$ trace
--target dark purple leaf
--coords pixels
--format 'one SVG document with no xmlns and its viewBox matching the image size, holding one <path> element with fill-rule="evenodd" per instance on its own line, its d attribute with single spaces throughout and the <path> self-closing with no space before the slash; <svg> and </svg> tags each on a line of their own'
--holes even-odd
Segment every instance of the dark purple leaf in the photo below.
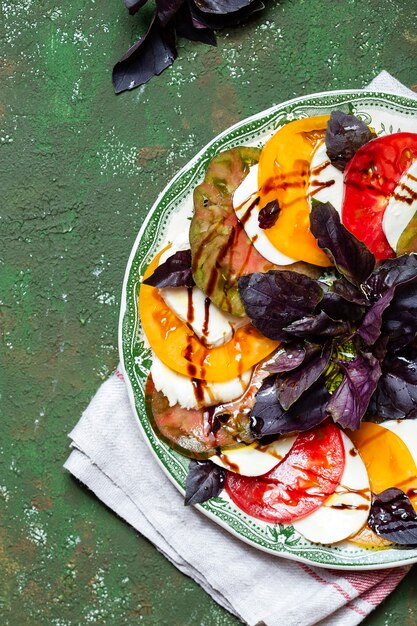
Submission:
<svg viewBox="0 0 417 626">
<path fill-rule="evenodd" d="M 224 485 L 226 473 L 224 469 L 216 465 L 210 461 L 201 461 L 191 460 L 189 466 L 188 474 L 186 480 L 185 505 L 192 505 L 204 502 L 219 495 Z"/>
<path fill-rule="evenodd" d="M 319 378 L 323 374 L 327 367 L 330 359 L 331 351 L 331 346 L 325 346 L 320 355 L 300 367 L 296 370 L 286 375 L 278 376 L 276 380 L 276 387 L 278 399 L 284 410 L 288 410 Z"/>
<path fill-rule="evenodd" d="M 415 254 L 401 256 L 384 261 L 372 274 L 366 282 L 366 287 L 370 294 L 370 297 L 376 298 L 382 295 L 388 289 L 395 287 L 412 280 L 417 277 L 417 255 Z"/>
<path fill-rule="evenodd" d="M 278 218 L 280 212 L 280 208 L 277 200 L 273 200 L 268 203 L 259 211 L 258 218 L 258 224 L 261 229 L 268 229 L 272 227 L 276 222 Z"/>
<path fill-rule="evenodd" d="M 331 291 L 343 298 L 348 302 L 356 304 L 362 306 L 369 306 L 370 302 L 369 300 L 363 291 L 351 283 L 343 277 L 334 282 L 331 287 Z"/>
<path fill-rule="evenodd" d="M 328 156 L 332 164 L 338 169 L 343 172 L 347 163 L 354 155 L 359 148 L 367 143 L 376 136 L 366 125 L 365 123 L 354 116 L 346 114 L 340 111 L 333 111 L 328 122 L 325 138 L 325 142 Z"/>
<path fill-rule="evenodd" d="M 383 314 L 382 332 L 388 337 L 388 349 L 395 352 L 405 347 L 414 340 L 417 334 L 417 280 L 412 280 L 395 287 L 395 293 L 390 305 Z"/>
<path fill-rule="evenodd" d="M 114 88 L 116 93 L 120 93 L 134 88 L 145 83 L 154 76 L 159 74 L 173 63 L 177 55 L 175 44 L 175 32 L 172 26 L 162 27 L 155 12 L 147 33 L 133 46 L 126 53 L 114 67 L 112 76 Z"/>
<path fill-rule="evenodd" d="M 318 381 L 303 394 L 299 400 L 292 405 L 288 412 L 283 409 L 278 399 L 275 381 L 276 377 L 272 376 L 267 379 L 256 395 L 256 401 L 251 413 L 251 430 L 256 438 L 272 435 L 294 432 L 303 432 L 318 425 L 327 417 L 326 408 L 330 395 L 322 381 Z"/>
<path fill-rule="evenodd" d="M 327 406 L 327 411 L 334 421 L 344 428 L 355 430 L 359 428 L 361 420 L 367 409 L 371 398 L 376 388 L 381 372 L 379 361 L 373 355 L 366 353 L 359 353 L 353 360 L 347 363 L 338 360 L 337 363 L 342 369 L 344 373 L 344 377 L 341 384 L 333 393 Z"/>
<path fill-rule="evenodd" d="M 195 283 L 192 276 L 191 261 L 191 250 L 178 251 L 167 259 L 164 263 L 157 267 L 153 274 L 143 281 L 143 284 L 159 288 L 174 287 L 193 287 Z"/>
<path fill-rule="evenodd" d="M 216 37 L 214 31 L 210 28 L 206 27 L 201 21 L 191 15 L 190 9 L 188 4 L 184 2 L 174 18 L 174 23 L 177 35 L 191 40 L 215 46 L 216 44 Z"/>
<path fill-rule="evenodd" d="M 331 319 L 324 311 L 322 311 L 316 315 L 306 316 L 293 322 L 284 328 L 284 331 L 292 335 L 302 338 L 311 336 L 334 337 L 342 335 L 350 332 L 350 325 L 347 321 Z"/>
<path fill-rule="evenodd" d="M 162 26 L 165 26 L 177 13 L 183 4 L 185 0 L 156 0 L 157 13 Z"/>
<path fill-rule="evenodd" d="M 378 535 L 388 540 L 401 545 L 417 545 L 417 514 L 410 500 L 402 490 L 395 488 L 390 488 L 373 497 L 368 523 L 371 529 Z"/>
<path fill-rule="evenodd" d="M 417 419 L 417 352 L 413 351 L 408 351 L 401 355 L 388 355 L 383 362 L 382 367 L 382 374 L 379 380 L 377 388 L 373 397 L 371 407 L 372 413 L 381 417 L 393 419 L 401 419 L 406 418 L 413 419 Z"/>
<path fill-rule="evenodd" d="M 207 10 L 209 7 L 209 3 L 204 3 L 206 11 L 199 8 L 194 0 L 189 0 L 190 10 L 194 19 L 198 20 L 202 24 L 209 28 L 219 30 L 231 26 L 237 26 L 245 21 L 255 13 L 265 8 L 262 0 L 254 0 L 245 4 L 241 9 L 234 8 L 241 3 L 229 2 L 226 0 L 221 4 L 227 5 L 228 11 L 222 13 Z"/>
<path fill-rule="evenodd" d="M 140 8 L 146 4 L 147 0 L 124 0 L 125 5 L 131 15 L 135 14 L 139 9 Z"/>
<path fill-rule="evenodd" d="M 232 13 L 248 7 L 253 4 L 253 0 L 193 0 L 196 7 L 201 11 L 205 13 L 211 13 L 223 15 L 228 13 Z"/>
<path fill-rule="evenodd" d="M 362 322 L 361 326 L 357 329 L 357 334 L 362 338 L 366 345 L 370 346 L 375 344 L 381 333 L 382 320 L 382 316 L 387 307 L 389 306 L 394 295 L 394 288 L 391 287 L 368 309 Z"/>
<path fill-rule="evenodd" d="M 239 279 L 239 293 L 246 311 L 254 326 L 260 330 L 266 337 L 276 340 L 288 339 L 289 335 L 282 329 L 299 318 L 311 314 L 323 296 L 323 290 L 317 282 L 305 275 L 289 271 L 270 271 L 265 273 L 256 273 L 244 276 Z"/>
<path fill-rule="evenodd" d="M 266 365 L 265 369 L 271 373 L 282 373 L 294 370 L 304 362 L 308 361 L 322 351 L 322 345 L 305 342 L 302 344 L 291 344 L 286 346 L 282 346 L 275 358 L 273 362 Z"/>
<path fill-rule="evenodd" d="M 360 319 L 364 312 L 364 307 L 349 301 L 348 301 L 343 297 L 332 291 L 327 291 L 324 295 L 323 299 L 319 305 L 319 309 L 325 312 L 328 316 L 334 320 L 344 320 L 354 322 Z"/>
<path fill-rule="evenodd" d="M 319 245 L 334 263 L 337 269 L 352 283 L 359 284 L 365 281 L 374 269 L 375 263 L 375 258 L 364 243 L 360 241 L 341 224 L 339 215 L 333 206 L 329 203 L 324 204 L 315 200 L 310 215 L 310 228 Z"/>
</svg>

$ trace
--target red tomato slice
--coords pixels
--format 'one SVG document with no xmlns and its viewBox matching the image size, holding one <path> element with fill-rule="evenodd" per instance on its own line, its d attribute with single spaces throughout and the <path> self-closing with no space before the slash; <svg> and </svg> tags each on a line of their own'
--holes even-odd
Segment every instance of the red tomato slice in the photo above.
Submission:
<svg viewBox="0 0 417 626">
<path fill-rule="evenodd" d="M 390 198 L 403 173 L 407 170 L 417 157 L 417 134 L 405 132 L 374 139 L 359 149 L 355 155 L 348 164 L 345 171 L 345 194 L 342 209 L 342 222 L 357 238 L 363 241 L 374 254 L 378 260 L 386 259 L 395 256 L 395 252 L 391 248 L 382 229 L 382 222 L 384 213 Z"/>
<path fill-rule="evenodd" d="M 304 517 L 318 508 L 332 494 L 339 483 L 345 464 L 344 447 L 340 431 L 334 424 L 330 423 L 307 432 L 299 434 L 292 448 L 283 461 L 265 475 L 258 477 L 247 477 L 228 472 L 226 480 L 226 489 L 233 502 L 247 514 L 270 523 L 288 523 Z"/>
</svg>

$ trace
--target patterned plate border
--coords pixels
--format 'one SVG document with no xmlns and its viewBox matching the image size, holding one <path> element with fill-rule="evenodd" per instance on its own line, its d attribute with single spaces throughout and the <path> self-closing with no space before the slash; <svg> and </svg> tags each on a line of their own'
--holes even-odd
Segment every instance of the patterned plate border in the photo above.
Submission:
<svg viewBox="0 0 417 626">
<path fill-rule="evenodd" d="M 318 93 L 291 100 L 252 116 L 234 125 L 216 137 L 195 156 L 171 181 L 160 194 L 140 229 L 129 258 L 124 279 L 119 324 L 119 350 L 131 403 L 139 422 L 145 440 L 164 472 L 183 495 L 188 460 L 171 449 L 156 437 L 146 417 L 144 402 L 144 387 L 151 363 L 150 351 L 145 345 L 138 315 L 137 300 L 141 277 L 162 241 L 171 215 L 177 211 L 195 187 L 203 178 L 208 161 L 219 151 L 243 144 L 261 145 L 260 137 L 273 132 L 282 125 L 294 119 L 327 113 L 336 108 L 355 113 L 368 121 L 372 119 L 369 110 L 375 114 L 379 110 L 398 118 L 400 129 L 402 120 L 410 118 L 417 128 L 417 100 L 386 93 L 357 90 Z M 198 507 L 201 511 L 236 537 L 263 551 L 279 556 L 329 568 L 353 570 L 377 569 L 404 565 L 417 562 L 417 549 L 390 548 L 383 550 L 367 550 L 344 543 L 330 546 L 313 544 L 301 537 L 291 526 L 270 525 L 250 517 L 235 507 L 225 493 Z"/>
</svg>

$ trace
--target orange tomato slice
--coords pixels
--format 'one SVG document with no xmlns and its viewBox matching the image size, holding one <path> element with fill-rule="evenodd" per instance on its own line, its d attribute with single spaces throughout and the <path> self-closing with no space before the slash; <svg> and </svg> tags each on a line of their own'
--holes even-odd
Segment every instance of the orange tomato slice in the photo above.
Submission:
<svg viewBox="0 0 417 626">
<path fill-rule="evenodd" d="M 165 303 L 157 288 L 142 284 L 140 288 L 139 301 L 139 311 L 143 329 L 152 349 L 164 364 L 178 373 L 194 378 L 215 382 L 225 382 L 237 377 L 273 352 L 279 344 L 275 341 L 266 338 L 250 324 L 237 330 L 231 340 L 222 346 L 211 348 L 207 348 L 184 322 L 177 317 Z M 163 251 L 160 252 L 150 264 L 144 275 L 144 279 L 152 274 L 158 265 L 159 258 Z"/>
<path fill-rule="evenodd" d="M 391 487 L 397 487 L 408 495 L 415 509 L 417 509 L 417 467 L 407 447 L 399 437 L 389 430 L 378 424 L 363 422 L 359 430 L 349 432 L 349 436 L 356 447 L 367 469 L 371 490 L 375 493 L 379 493 Z"/>
<path fill-rule="evenodd" d="M 313 154 L 324 138 L 329 115 L 322 115 L 293 121 L 281 128 L 266 144 L 261 153 L 259 163 L 258 183 L 261 199 L 258 208 L 260 209 L 272 200 L 278 200 L 281 211 L 275 225 L 264 231 L 271 242 L 278 250 L 292 258 L 321 266 L 331 266 L 328 256 L 318 246 L 316 240 L 310 231 L 310 204 L 308 196 L 308 190 L 310 175 L 310 166 Z"/>
</svg>

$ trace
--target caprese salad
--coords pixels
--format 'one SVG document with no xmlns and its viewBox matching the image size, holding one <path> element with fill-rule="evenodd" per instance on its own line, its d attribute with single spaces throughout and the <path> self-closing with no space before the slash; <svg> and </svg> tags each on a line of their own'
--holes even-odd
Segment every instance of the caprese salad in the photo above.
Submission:
<svg viewBox="0 0 417 626">
<path fill-rule="evenodd" d="M 290 524 L 309 541 L 328 544 L 348 539 L 365 547 L 378 548 L 394 545 L 417 545 L 417 227 L 417 133 L 401 132 L 380 137 L 360 119 L 337 110 L 328 115 L 299 119 L 282 126 L 261 149 L 241 146 L 219 153 L 209 162 L 204 181 L 194 189 L 194 209 L 189 229 L 160 250 L 145 272 L 139 294 L 140 319 L 153 359 L 146 391 L 147 415 L 157 435 L 172 448 L 191 459 L 186 484 L 186 504 L 201 503 L 225 490 L 235 505 L 249 515 L 271 524 Z"/>
</svg>

